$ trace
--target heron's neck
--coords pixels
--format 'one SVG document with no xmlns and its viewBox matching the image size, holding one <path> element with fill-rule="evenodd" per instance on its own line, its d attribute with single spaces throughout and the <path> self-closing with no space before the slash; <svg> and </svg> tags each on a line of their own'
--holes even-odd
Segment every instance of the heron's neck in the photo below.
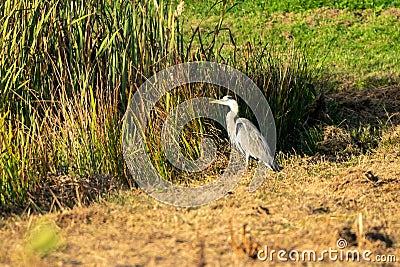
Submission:
<svg viewBox="0 0 400 267">
<path fill-rule="evenodd" d="M 237 118 L 236 112 L 235 114 L 232 110 L 228 112 L 226 118 L 226 123 L 228 135 L 231 141 L 231 143 L 234 143 L 235 137 L 235 130 L 236 132 L 235 122 Z"/>
<path fill-rule="evenodd" d="M 238 113 L 238 104 L 236 103 L 234 103 L 230 105 L 231 112 L 234 113 L 235 117 Z"/>
</svg>

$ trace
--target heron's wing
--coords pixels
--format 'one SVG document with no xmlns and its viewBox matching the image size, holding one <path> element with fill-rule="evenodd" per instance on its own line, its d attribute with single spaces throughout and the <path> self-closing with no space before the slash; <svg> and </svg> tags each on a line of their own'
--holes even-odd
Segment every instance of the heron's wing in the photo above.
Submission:
<svg viewBox="0 0 400 267">
<path fill-rule="evenodd" d="M 273 158 L 273 156 L 267 142 L 260 132 L 250 120 L 244 118 L 240 118 L 236 120 L 236 131 L 235 140 L 238 147 L 253 157 L 261 160 L 269 164 Z"/>
<path fill-rule="evenodd" d="M 247 131 L 248 127 L 248 120 L 243 118 L 238 118 L 235 122 L 235 143 L 238 149 L 244 154 L 250 154 L 250 147 L 251 141 Z"/>
</svg>

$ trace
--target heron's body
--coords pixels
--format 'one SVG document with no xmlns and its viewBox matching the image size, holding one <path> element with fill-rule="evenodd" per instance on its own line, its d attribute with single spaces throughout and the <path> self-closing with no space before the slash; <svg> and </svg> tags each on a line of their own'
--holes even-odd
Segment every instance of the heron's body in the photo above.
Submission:
<svg viewBox="0 0 400 267">
<path fill-rule="evenodd" d="M 245 118 L 240 118 L 237 116 L 238 112 L 238 104 L 231 96 L 226 96 L 220 100 L 213 101 L 213 103 L 221 104 L 229 106 L 230 110 L 227 115 L 226 120 L 228 135 L 232 146 L 234 146 L 246 156 L 246 166 L 248 165 L 248 161 L 250 156 L 263 162 L 270 170 L 279 171 L 279 167 L 275 161 L 271 150 L 267 142 L 264 137 L 256 127 L 255 125 Z"/>
</svg>

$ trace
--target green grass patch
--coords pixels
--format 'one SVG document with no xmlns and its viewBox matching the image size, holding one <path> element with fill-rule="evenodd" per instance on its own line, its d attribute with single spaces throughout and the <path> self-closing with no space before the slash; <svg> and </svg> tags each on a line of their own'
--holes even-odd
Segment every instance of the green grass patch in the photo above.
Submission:
<svg viewBox="0 0 400 267">
<path fill-rule="evenodd" d="M 381 85 L 394 80 L 398 80 L 400 73 L 400 41 L 400 27 L 398 22 L 400 17 L 400 9 L 391 7 L 399 7 L 399 3 L 391 2 L 374 3 L 375 7 L 361 5 L 361 1 L 353 7 L 349 6 L 335 6 L 325 2 L 322 8 L 314 9 L 321 5 L 317 5 L 312 8 L 296 9 L 289 13 L 284 10 L 266 10 L 258 8 L 249 8 L 252 12 L 244 12 L 242 7 L 264 3 L 256 0 L 254 4 L 247 2 L 238 4 L 226 13 L 223 27 L 229 28 L 233 35 L 238 48 L 246 46 L 246 42 L 268 44 L 278 50 L 283 51 L 289 50 L 292 46 L 302 49 L 307 56 L 310 66 L 319 69 L 323 67 L 326 76 L 343 86 L 361 89 L 370 85 Z M 195 4 L 196 8 L 189 8 L 186 16 L 191 20 L 186 22 L 187 29 L 198 26 L 205 32 L 211 32 L 219 19 L 218 15 L 222 8 L 220 4 L 215 6 L 211 15 L 204 15 L 200 4 Z M 224 43 L 226 48 L 231 42 L 231 36 L 227 33 L 219 39 L 220 45 Z M 290 1 L 281 1 L 285 3 L 290 3 Z M 332 7 L 348 9 L 327 8 Z"/>
<path fill-rule="evenodd" d="M 380 0 L 379 1 L 373 0 L 366 1 L 362 0 L 351 1 L 345 0 L 320 0 L 316 1 L 308 0 L 309 1 L 295 0 L 276 1 L 268 0 L 259 0 L 253 1 L 249 0 L 235 1 L 229 1 L 225 0 L 219 1 L 206 1 L 186 0 L 187 8 L 188 11 L 193 14 L 199 14 L 208 16 L 211 15 L 219 15 L 219 8 L 222 3 L 228 3 L 232 6 L 236 6 L 231 11 L 237 15 L 242 15 L 251 16 L 258 12 L 270 13 L 283 12 L 301 12 L 316 9 L 323 7 L 328 7 L 338 9 L 346 9 L 350 11 L 357 11 L 367 9 L 371 9 L 378 12 L 384 9 L 400 6 L 400 1 Z"/>
</svg>

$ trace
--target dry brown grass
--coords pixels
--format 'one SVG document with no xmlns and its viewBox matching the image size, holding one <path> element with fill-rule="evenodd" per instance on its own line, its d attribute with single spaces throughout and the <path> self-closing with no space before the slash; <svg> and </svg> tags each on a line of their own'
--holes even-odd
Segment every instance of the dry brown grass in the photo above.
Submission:
<svg viewBox="0 0 400 267">
<path fill-rule="evenodd" d="M 340 154 L 308 157 L 278 155 L 284 170 L 279 173 L 272 173 L 260 188 L 253 193 L 248 192 L 250 177 L 245 177 L 231 193 L 210 205 L 196 208 L 179 208 L 160 203 L 140 190 L 122 193 L 107 201 L 102 201 L 84 206 L 90 196 L 100 196 L 106 189 L 111 191 L 112 181 L 103 178 L 104 184 L 78 184 L 73 180 L 56 177 L 52 186 L 43 188 L 42 196 L 53 192 L 62 203 L 82 203 L 72 209 L 57 204 L 57 197 L 53 202 L 54 207 L 60 206 L 62 211 L 43 215 L 27 215 L 10 217 L 0 221 L 0 266 L 175 266 L 268 266 L 281 264 L 278 260 L 262 262 L 257 259 L 257 250 L 266 246 L 271 250 L 314 250 L 318 253 L 325 249 L 337 249 L 336 242 L 340 237 L 348 241 L 347 249 L 372 250 L 372 259 L 376 255 L 395 255 L 400 262 L 400 207 L 399 203 L 400 181 L 400 126 L 397 121 L 398 97 L 394 95 L 389 99 L 383 94 L 374 94 L 368 91 L 350 94 L 346 97 L 339 93 L 331 97 L 341 102 L 344 113 L 350 109 L 352 114 L 359 114 L 358 120 L 385 117 L 381 110 L 376 108 L 384 103 L 393 113 L 391 121 L 394 126 L 383 131 L 377 147 L 365 154 L 349 152 L 345 158 Z M 318 145 L 330 151 L 335 149 L 345 151 L 347 147 L 355 148 L 346 130 L 328 125 L 324 133 L 324 140 Z M 373 104 L 368 108 L 358 102 L 365 98 Z M 327 264 L 349 266 L 348 262 L 326 262 Z M 76 190 L 78 186 L 86 190 Z"/>
<path fill-rule="evenodd" d="M 336 247 L 336 240 L 341 237 L 349 241 L 348 249 L 371 250 L 374 254 L 394 254 L 400 261 L 400 208 L 399 203 L 400 179 L 400 147 L 398 143 L 400 131 L 399 126 L 383 136 L 389 139 L 369 155 L 362 155 L 341 163 L 324 160 L 320 157 L 291 157 L 283 160 L 284 169 L 282 173 L 272 174 L 258 190 L 251 194 L 247 192 L 249 179 L 244 178 L 231 194 L 207 206 L 196 208 L 179 208 L 159 203 L 141 191 L 127 192 L 110 201 L 41 216 L 18 217 L 6 219 L 0 231 L 0 263 L 6 266 L 21 265 L 60 266 L 170 266 L 227 266 L 274 265 L 280 262 L 263 262 L 250 258 L 255 254 L 239 253 L 240 245 L 257 244 L 263 248 L 266 244 L 271 249 L 299 250 L 312 249 L 318 251 Z M 29 239 L 42 219 L 52 226 L 45 229 L 53 234 L 44 234 L 53 245 L 46 247 L 30 244 Z M 231 235 L 235 237 L 237 247 L 232 247 Z M 231 218 L 233 233 L 229 232 Z M 247 224 L 244 237 L 241 232 Z"/>
</svg>

